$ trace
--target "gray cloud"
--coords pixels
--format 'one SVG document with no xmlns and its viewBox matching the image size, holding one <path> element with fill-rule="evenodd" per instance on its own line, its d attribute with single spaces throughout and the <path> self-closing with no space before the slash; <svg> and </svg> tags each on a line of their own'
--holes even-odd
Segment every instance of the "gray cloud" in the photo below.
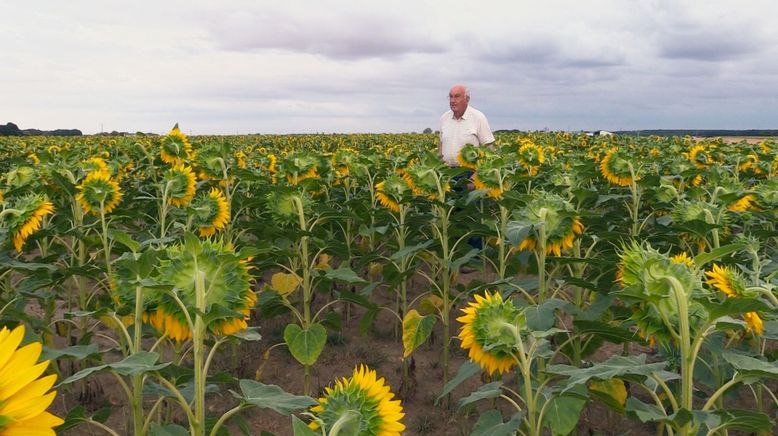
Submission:
<svg viewBox="0 0 778 436">
<path fill-rule="evenodd" d="M 687 59 L 713 62 L 740 58 L 760 51 L 763 45 L 755 36 L 739 31 L 732 31 L 728 32 L 714 29 L 702 29 L 689 31 L 671 31 L 661 36 L 658 43 L 658 50 L 661 57 L 672 59 Z"/>
</svg>

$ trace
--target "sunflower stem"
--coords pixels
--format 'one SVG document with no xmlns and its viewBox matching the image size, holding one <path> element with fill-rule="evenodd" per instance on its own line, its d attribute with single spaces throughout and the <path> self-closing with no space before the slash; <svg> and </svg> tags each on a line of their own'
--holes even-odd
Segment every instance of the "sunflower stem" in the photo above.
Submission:
<svg viewBox="0 0 778 436">
<path fill-rule="evenodd" d="M 308 242 L 306 218 L 302 202 L 300 198 L 295 196 L 293 200 L 298 212 L 299 225 L 301 230 L 304 234 L 300 239 L 301 260 L 303 276 L 303 330 L 309 330 L 311 323 L 311 307 L 312 293 L 310 264 L 308 248 Z M 311 365 L 304 364 L 304 395 L 310 395 L 311 381 Z"/>
<path fill-rule="evenodd" d="M 206 305 L 205 272 L 199 270 L 195 256 L 195 289 L 196 305 L 197 311 L 195 315 L 193 334 L 193 347 L 195 396 L 194 400 L 195 404 L 195 411 L 194 422 L 189 424 L 192 428 L 194 436 L 203 436 L 205 433 L 205 386 L 207 374 L 205 375 L 204 356 L 205 325 L 201 314 L 206 312 Z"/>
<path fill-rule="evenodd" d="M 143 397 L 142 389 L 143 385 L 143 374 L 134 374 L 132 377 L 133 397 L 131 401 L 131 405 L 133 416 L 133 427 L 135 431 L 135 435 L 143 436 L 144 434 Z M 135 299 L 134 328 L 134 335 L 131 342 L 132 348 L 132 355 L 141 352 L 143 296 L 143 288 L 140 286 L 136 286 Z"/>
</svg>

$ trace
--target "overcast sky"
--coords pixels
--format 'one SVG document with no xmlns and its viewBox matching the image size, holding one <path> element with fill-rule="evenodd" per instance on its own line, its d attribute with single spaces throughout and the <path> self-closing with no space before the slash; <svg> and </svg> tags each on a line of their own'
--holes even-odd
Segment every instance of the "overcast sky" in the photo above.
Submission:
<svg viewBox="0 0 778 436">
<path fill-rule="evenodd" d="M 0 124 L 13 121 L 21 128 L 79 128 L 85 133 L 114 130 L 165 133 L 177 121 L 188 134 L 340 132 L 418 132 L 427 127 L 437 130 L 440 115 L 448 109 L 447 93 L 451 85 L 464 82 L 471 89 L 471 104 L 486 114 L 493 129 L 610 130 L 661 128 L 778 128 L 778 4 L 771 0 L 669 1 L 660 0 L 542 1 L 355 1 L 118 1 L 4 1 L 0 21 Z"/>
</svg>

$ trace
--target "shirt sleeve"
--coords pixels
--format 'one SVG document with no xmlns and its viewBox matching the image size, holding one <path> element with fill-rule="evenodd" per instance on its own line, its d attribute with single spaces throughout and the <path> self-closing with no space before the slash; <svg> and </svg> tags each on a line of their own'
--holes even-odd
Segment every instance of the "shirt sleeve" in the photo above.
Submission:
<svg viewBox="0 0 778 436">
<path fill-rule="evenodd" d="M 483 145 L 491 143 L 495 141 L 495 137 L 494 137 L 489 125 L 488 121 L 484 115 L 480 120 L 477 131 L 477 134 L 480 145 Z"/>
</svg>

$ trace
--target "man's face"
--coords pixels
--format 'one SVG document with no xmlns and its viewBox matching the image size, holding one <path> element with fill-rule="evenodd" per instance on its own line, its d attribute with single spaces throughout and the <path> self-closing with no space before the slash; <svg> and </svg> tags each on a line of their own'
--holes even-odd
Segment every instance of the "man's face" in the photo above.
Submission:
<svg viewBox="0 0 778 436">
<path fill-rule="evenodd" d="M 468 105 L 468 99 L 466 96 L 464 87 L 458 87 L 452 87 L 449 93 L 449 102 L 450 108 L 454 114 L 457 118 L 461 117 L 465 111 Z"/>
</svg>

